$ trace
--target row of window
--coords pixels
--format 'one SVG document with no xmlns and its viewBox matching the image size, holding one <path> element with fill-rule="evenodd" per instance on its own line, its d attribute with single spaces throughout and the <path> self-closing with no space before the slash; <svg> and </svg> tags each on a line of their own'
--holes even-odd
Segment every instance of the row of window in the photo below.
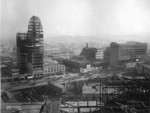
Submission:
<svg viewBox="0 0 150 113">
<path fill-rule="evenodd" d="M 43 30 L 41 29 L 35 28 L 37 29 L 31 28 L 29 28 L 28 31 L 32 31 L 39 32 L 43 32 Z"/>
<path fill-rule="evenodd" d="M 62 72 L 66 70 L 64 69 L 56 69 L 52 70 L 48 70 L 44 71 L 46 73 L 44 74 L 49 73 L 53 73 Z"/>
<path fill-rule="evenodd" d="M 130 56 L 137 55 L 146 54 L 146 52 L 142 51 L 139 51 L 135 52 L 119 52 L 119 56 L 128 56 L 126 55 Z"/>
<path fill-rule="evenodd" d="M 34 26 L 36 25 L 30 25 L 29 24 L 28 29 L 34 28 L 38 29 L 42 29 L 42 27 L 43 26 L 39 25 Z"/>
<path fill-rule="evenodd" d="M 42 64 L 40 67 L 39 65 L 37 66 L 34 65 L 33 68 L 37 70 L 41 70 L 43 68 Z"/>
<path fill-rule="evenodd" d="M 38 73 L 34 74 L 34 77 L 42 77 L 43 75 L 43 73 Z"/>
<path fill-rule="evenodd" d="M 43 31 L 44 30 L 38 29 L 28 29 L 28 34 L 32 34 L 36 33 L 37 34 L 41 33 L 42 35 Z"/>
<path fill-rule="evenodd" d="M 45 66 L 45 69 L 49 69 L 47 70 L 53 69 L 51 70 L 56 69 L 62 69 L 66 67 L 64 66 L 60 66 L 62 65 L 58 66 L 48 66 L 50 67 Z"/>
<path fill-rule="evenodd" d="M 25 33 L 19 33 L 18 32 L 17 37 L 21 38 L 22 37 L 23 38 L 24 36 L 25 38 L 27 34 Z"/>
<path fill-rule="evenodd" d="M 29 22 L 29 26 L 32 25 L 41 25 L 41 22 L 38 20 L 34 20 Z"/>
<path fill-rule="evenodd" d="M 118 49 L 123 51 L 126 50 L 141 50 L 139 49 L 143 50 L 146 50 L 147 48 L 147 46 L 132 46 L 128 45 L 126 46 L 122 46 Z"/>
<path fill-rule="evenodd" d="M 42 33 L 40 34 L 34 34 L 34 35 L 30 33 L 29 35 L 28 33 L 28 37 L 32 37 L 43 38 L 43 34 Z"/>
</svg>

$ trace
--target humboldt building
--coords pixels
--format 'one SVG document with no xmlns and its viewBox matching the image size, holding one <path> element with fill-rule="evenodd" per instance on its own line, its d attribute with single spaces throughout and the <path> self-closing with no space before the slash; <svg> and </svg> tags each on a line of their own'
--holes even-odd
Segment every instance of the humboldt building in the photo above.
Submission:
<svg viewBox="0 0 150 113">
<path fill-rule="evenodd" d="M 17 33 L 17 60 L 18 66 L 20 70 L 20 73 L 33 73 L 37 71 L 42 71 L 43 69 L 43 58 L 44 48 L 43 39 L 43 32 L 41 22 L 39 17 L 33 16 L 30 20 L 29 22 L 28 29 L 27 33 Z"/>
</svg>

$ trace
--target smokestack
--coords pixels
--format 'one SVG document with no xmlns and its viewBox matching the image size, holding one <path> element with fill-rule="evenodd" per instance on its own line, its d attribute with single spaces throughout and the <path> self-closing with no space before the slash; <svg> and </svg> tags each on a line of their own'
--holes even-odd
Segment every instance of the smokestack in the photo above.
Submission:
<svg viewBox="0 0 150 113">
<path fill-rule="evenodd" d="M 88 43 L 86 43 L 86 48 L 88 48 Z"/>
</svg>

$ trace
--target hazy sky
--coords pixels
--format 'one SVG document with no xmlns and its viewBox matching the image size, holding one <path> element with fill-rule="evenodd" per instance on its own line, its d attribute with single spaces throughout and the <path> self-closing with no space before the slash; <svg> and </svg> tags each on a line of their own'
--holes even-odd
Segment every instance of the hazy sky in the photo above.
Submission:
<svg viewBox="0 0 150 113">
<path fill-rule="evenodd" d="M 5 38 L 9 39 L 11 38 L 15 38 L 17 32 L 27 32 L 27 28 L 30 18 L 34 15 L 40 17 L 43 27 L 45 37 L 55 36 L 62 35 L 81 35 L 88 36 L 90 35 L 99 37 L 104 36 L 134 36 L 133 41 L 138 35 L 138 40 L 148 40 L 150 37 L 150 0 L 2 0 L 1 17 L 1 33 L 2 39 Z"/>
</svg>

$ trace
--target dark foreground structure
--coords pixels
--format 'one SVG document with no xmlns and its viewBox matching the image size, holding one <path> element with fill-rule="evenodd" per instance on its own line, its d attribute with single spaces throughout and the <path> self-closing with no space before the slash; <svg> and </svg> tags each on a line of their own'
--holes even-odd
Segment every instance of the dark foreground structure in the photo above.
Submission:
<svg viewBox="0 0 150 113">
<path fill-rule="evenodd" d="M 150 111 L 150 79 L 145 79 L 144 76 L 142 75 L 135 75 L 129 76 L 131 77 L 136 76 L 136 77 L 141 76 L 144 78 L 140 79 L 130 78 L 126 76 L 123 76 L 121 77 L 113 75 L 112 77 L 103 78 L 99 79 L 91 80 L 91 82 L 96 81 L 94 82 L 99 82 L 99 84 L 92 88 L 96 88 L 98 85 L 99 94 L 93 94 L 85 96 L 85 95 L 80 96 L 76 97 L 77 96 L 67 97 L 63 97 L 64 101 L 67 100 L 67 102 L 73 101 L 71 102 L 73 102 L 70 107 L 64 105 L 61 109 L 62 113 L 68 113 L 70 112 L 65 109 L 71 109 L 77 113 L 122 113 L 149 113 Z M 75 101 L 77 104 L 78 105 L 73 104 Z"/>
</svg>

